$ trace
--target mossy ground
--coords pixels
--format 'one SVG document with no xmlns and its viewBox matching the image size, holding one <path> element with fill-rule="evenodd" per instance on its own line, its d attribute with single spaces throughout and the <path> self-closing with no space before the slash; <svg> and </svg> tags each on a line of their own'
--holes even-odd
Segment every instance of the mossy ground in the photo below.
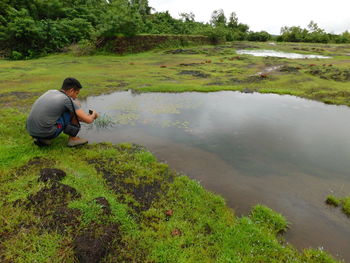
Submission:
<svg viewBox="0 0 350 263">
<path fill-rule="evenodd" d="M 65 76 L 73 76 L 80 80 L 84 86 L 81 95 L 87 96 L 127 89 L 142 91 L 181 91 L 252 90 L 296 95 L 333 103 L 349 105 L 347 93 L 350 88 L 346 80 L 332 80 L 309 73 L 311 63 L 323 68 L 325 63 L 345 71 L 350 46 L 283 44 L 276 48 L 283 50 L 334 55 L 333 59 L 321 60 L 293 60 L 249 57 L 235 54 L 235 48 L 252 47 L 251 43 L 236 43 L 221 47 L 199 47 L 167 52 L 163 50 L 128 56 L 104 55 L 74 57 L 68 54 L 54 55 L 30 61 L 0 61 L 0 153 L 0 262 L 78 262 L 120 262 L 336 262 L 328 254 L 321 250 L 308 249 L 301 252 L 286 244 L 278 233 L 285 231 L 287 227 L 286 219 L 264 206 L 256 206 L 250 215 L 238 218 L 226 205 L 222 198 L 203 189 L 200 184 L 178 174 L 166 165 L 158 162 L 151 153 L 139 146 L 125 144 L 119 145 L 103 144 L 89 145 L 74 149 L 65 147 L 67 138 L 63 134 L 48 148 L 37 148 L 25 131 L 24 123 L 32 102 L 45 90 L 58 88 Z M 271 66 L 287 67 L 287 72 L 275 71 L 262 78 L 258 73 Z M 64 172 L 65 176 L 56 176 L 51 180 L 42 180 L 48 176 L 46 168 L 54 168 Z M 268 44 L 254 44 L 258 47 L 268 47 Z"/>
</svg>

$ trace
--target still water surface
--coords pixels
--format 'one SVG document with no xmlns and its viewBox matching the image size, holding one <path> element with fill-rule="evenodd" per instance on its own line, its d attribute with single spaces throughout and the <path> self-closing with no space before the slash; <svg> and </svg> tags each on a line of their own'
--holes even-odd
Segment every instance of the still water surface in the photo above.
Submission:
<svg viewBox="0 0 350 263">
<path fill-rule="evenodd" d="M 237 50 L 237 54 L 244 54 L 262 57 L 277 57 L 281 58 L 298 59 L 306 59 L 319 58 L 324 59 L 329 58 L 331 57 L 318 55 L 305 54 L 291 53 L 279 51 L 271 50 Z"/>
<path fill-rule="evenodd" d="M 91 142 L 102 142 L 107 141 L 117 143 L 126 141 L 144 145 L 154 153 L 160 160 L 168 163 L 173 168 L 201 182 L 206 188 L 223 196 L 230 207 L 234 208 L 237 214 L 248 214 L 251 206 L 259 203 L 264 204 L 285 215 L 291 223 L 291 227 L 285 235 L 287 241 L 300 248 L 313 247 L 322 247 L 337 257 L 350 262 L 350 220 L 338 209 L 326 206 L 323 202 L 328 194 L 340 196 L 350 195 L 350 108 L 343 106 L 334 106 L 290 96 L 283 96 L 271 94 L 247 94 L 226 91 L 211 93 L 179 93 L 175 94 L 159 93 L 135 94 L 128 92 L 121 92 L 89 98 L 83 102 L 83 107 L 95 109 L 112 120 L 115 124 L 107 128 L 100 128 L 90 125 L 83 128 L 81 135 Z"/>
</svg>

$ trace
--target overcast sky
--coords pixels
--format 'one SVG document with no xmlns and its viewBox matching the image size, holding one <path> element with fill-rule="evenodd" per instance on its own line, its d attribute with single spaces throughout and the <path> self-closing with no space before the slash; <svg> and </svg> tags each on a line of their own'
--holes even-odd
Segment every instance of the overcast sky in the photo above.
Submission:
<svg viewBox="0 0 350 263">
<path fill-rule="evenodd" d="M 346 30 L 350 31 L 350 0 L 279 0 L 213 0 L 209 1 L 203 0 L 149 0 L 149 5 L 158 11 L 164 11 L 168 10 L 173 17 L 179 18 L 179 13 L 184 12 L 194 12 L 196 21 L 205 22 L 209 21 L 213 10 L 219 9 L 223 9 L 227 18 L 228 18 L 231 12 L 235 12 L 238 16 L 239 22 L 244 23 L 249 25 L 251 30 L 256 31 L 264 30 L 272 34 L 279 34 L 282 26 L 299 26 L 306 28 L 311 20 L 315 22 L 323 29 L 330 33 L 341 33 Z"/>
</svg>

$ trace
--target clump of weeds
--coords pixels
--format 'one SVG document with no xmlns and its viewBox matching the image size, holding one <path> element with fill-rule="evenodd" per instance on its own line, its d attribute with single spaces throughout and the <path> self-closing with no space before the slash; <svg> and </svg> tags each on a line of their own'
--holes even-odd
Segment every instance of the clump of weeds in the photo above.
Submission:
<svg viewBox="0 0 350 263">
<path fill-rule="evenodd" d="M 97 127 L 95 128 L 101 129 L 111 127 L 115 124 L 114 120 L 108 114 L 104 113 L 100 116 L 94 121 L 93 126 Z"/>
<path fill-rule="evenodd" d="M 338 198 L 334 196 L 330 195 L 328 197 L 327 195 L 326 204 L 328 204 L 336 207 L 340 206 L 342 207 L 342 211 L 348 216 L 350 217 L 350 197 Z"/>
</svg>

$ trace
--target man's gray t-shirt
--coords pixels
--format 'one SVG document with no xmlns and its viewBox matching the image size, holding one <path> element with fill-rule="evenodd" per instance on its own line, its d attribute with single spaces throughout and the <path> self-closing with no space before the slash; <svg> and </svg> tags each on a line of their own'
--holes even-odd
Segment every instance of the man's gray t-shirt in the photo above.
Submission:
<svg viewBox="0 0 350 263">
<path fill-rule="evenodd" d="M 45 138 L 54 135 L 57 129 L 56 121 L 62 116 L 64 112 L 73 112 L 73 109 L 71 101 L 67 96 L 61 92 L 57 90 L 49 90 L 37 99 L 33 105 L 30 113 L 27 119 L 26 126 L 27 130 L 31 136 Z M 80 106 L 74 102 L 75 110 L 80 109 Z"/>
</svg>

